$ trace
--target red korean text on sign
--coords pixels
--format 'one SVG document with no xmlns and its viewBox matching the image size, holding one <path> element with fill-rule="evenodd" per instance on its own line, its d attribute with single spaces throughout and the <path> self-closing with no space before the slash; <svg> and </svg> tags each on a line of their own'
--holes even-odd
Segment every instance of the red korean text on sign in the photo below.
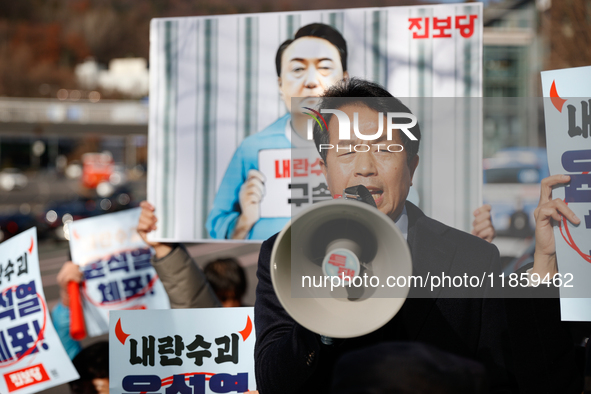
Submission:
<svg viewBox="0 0 591 394">
<path fill-rule="evenodd" d="M 452 24 L 452 18 L 450 17 L 444 18 L 442 19 L 435 17 L 433 19 L 433 32 L 434 30 L 433 38 L 451 38 L 452 36 L 451 32 Z"/>
<path fill-rule="evenodd" d="M 275 160 L 275 178 L 289 178 L 290 176 L 290 161 L 291 160 L 288 159 L 284 160 Z"/>
<path fill-rule="evenodd" d="M 415 27 L 419 32 L 413 31 L 413 35 L 413 39 L 420 39 L 429 38 L 429 17 L 424 18 L 420 18 L 409 18 L 410 25 L 408 29 L 412 31 Z M 418 33 L 424 30 L 423 35 Z"/>
<path fill-rule="evenodd" d="M 452 38 L 452 34 L 453 28 L 460 31 L 460 35 L 464 38 L 470 38 L 474 33 L 475 21 L 478 17 L 478 15 L 459 15 L 455 17 L 455 26 L 452 22 L 452 16 L 443 18 L 433 17 L 425 17 L 407 18 L 410 24 L 408 29 L 413 32 L 412 37 L 414 39 L 441 38 Z M 432 29 L 432 35 L 429 33 Z"/>
<path fill-rule="evenodd" d="M 322 174 L 322 170 L 320 166 L 320 160 L 318 157 L 311 165 L 310 171 L 311 173 L 316 175 L 319 176 Z"/>
<path fill-rule="evenodd" d="M 296 177 L 306 177 L 309 175 L 308 170 L 309 165 L 308 160 L 309 159 L 294 159 L 293 162 L 293 176 Z"/>
<path fill-rule="evenodd" d="M 4 375 L 8 391 L 11 392 L 43 382 L 51 380 L 50 379 L 42 364 L 36 365 L 8 373 Z"/>
<path fill-rule="evenodd" d="M 461 15 L 455 17 L 455 27 L 459 30 L 462 37 L 467 38 L 471 37 L 474 32 L 474 22 L 478 15 Z M 466 18 L 468 21 L 463 22 Z"/>
</svg>

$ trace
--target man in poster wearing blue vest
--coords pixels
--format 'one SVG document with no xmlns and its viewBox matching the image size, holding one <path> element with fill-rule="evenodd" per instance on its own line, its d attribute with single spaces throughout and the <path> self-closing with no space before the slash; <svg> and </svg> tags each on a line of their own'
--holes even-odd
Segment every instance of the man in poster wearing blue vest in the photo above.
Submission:
<svg viewBox="0 0 591 394">
<path fill-rule="evenodd" d="M 289 216 L 273 218 L 260 218 L 260 203 L 265 192 L 265 176 L 259 171 L 258 156 L 259 151 L 265 149 L 288 149 L 307 142 L 304 135 L 300 141 L 292 141 L 291 116 L 291 97 L 318 97 L 329 87 L 341 79 L 348 77 L 347 68 L 347 45 L 342 35 L 335 29 L 325 24 L 313 23 L 300 28 L 293 39 L 285 41 L 278 49 L 276 56 L 276 68 L 280 93 L 288 112 L 272 124 L 259 132 L 246 138 L 236 150 L 223 178 L 207 220 L 206 227 L 211 237 L 218 239 L 256 239 L 263 240 L 282 229 L 289 220 Z"/>
</svg>

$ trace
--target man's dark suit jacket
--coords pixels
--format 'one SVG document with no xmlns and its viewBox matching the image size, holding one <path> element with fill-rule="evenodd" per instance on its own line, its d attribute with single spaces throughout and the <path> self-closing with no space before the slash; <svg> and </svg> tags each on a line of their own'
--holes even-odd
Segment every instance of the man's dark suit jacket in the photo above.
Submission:
<svg viewBox="0 0 591 394">
<path fill-rule="evenodd" d="M 277 235 L 262 243 L 257 272 L 258 284 L 256 291 L 255 322 L 257 339 L 255 347 L 255 365 L 257 385 L 260 394 L 329 393 L 332 373 L 336 360 L 345 352 L 385 341 L 418 341 L 432 345 L 442 350 L 481 362 L 486 369 L 493 393 L 532 392 L 567 392 L 564 381 L 570 379 L 570 361 L 572 346 L 562 330 L 556 300 L 512 300 L 507 307 L 504 299 L 468 298 L 436 298 L 444 294 L 434 294 L 432 298 L 408 298 L 398 314 L 387 324 L 373 333 L 361 337 L 335 341 L 333 346 L 322 345 L 318 336 L 296 323 L 284 310 L 274 292 L 270 275 L 270 257 Z M 426 216 L 415 206 L 407 201 L 408 227 L 408 240 L 413 260 L 413 275 L 424 275 L 444 272 L 449 275 L 462 275 L 469 266 L 476 272 L 499 273 L 499 253 L 495 246 L 474 236 L 449 227 Z M 555 382 L 556 367 L 564 371 L 560 385 L 565 390 L 555 391 L 549 389 Z M 532 332 L 540 324 L 548 326 L 541 336 L 538 331 Z M 564 339 L 555 345 L 556 335 Z M 554 346 L 548 351 L 546 342 L 551 342 Z M 513 357 L 516 352 L 526 353 Z M 511 323 L 507 322 L 508 310 Z"/>
</svg>

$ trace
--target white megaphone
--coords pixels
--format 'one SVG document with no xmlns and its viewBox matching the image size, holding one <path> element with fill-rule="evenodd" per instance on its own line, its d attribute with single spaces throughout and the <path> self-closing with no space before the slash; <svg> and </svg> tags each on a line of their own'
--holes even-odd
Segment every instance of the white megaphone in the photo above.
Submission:
<svg viewBox="0 0 591 394">
<path fill-rule="evenodd" d="M 390 218 L 371 205 L 346 199 L 337 199 L 314 204 L 292 219 L 279 234 L 272 251 L 270 272 L 274 289 L 281 304 L 294 320 L 311 331 L 321 335 L 322 340 L 326 345 L 332 342 L 331 338 L 352 338 L 370 333 L 381 327 L 393 318 L 405 302 L 409 289 L 407 280 L 404 286 L 398 288 L 395 278 L 402 276 L 408 278 L 412 273 L 412 263 L 408 245 L 401 232 Z M 335 276 L 343 279 L 339 286 L 332 286 L 336 283 Z"/>
</svg>

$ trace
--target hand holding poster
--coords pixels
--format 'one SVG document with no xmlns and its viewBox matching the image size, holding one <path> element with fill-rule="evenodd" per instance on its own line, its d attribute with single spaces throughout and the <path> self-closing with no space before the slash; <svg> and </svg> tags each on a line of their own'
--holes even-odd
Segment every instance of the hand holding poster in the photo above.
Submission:
<svg viewBox="0 0 591 394">
<path fill-rule="evenodd" d="M 0 392 L 24 394 L 36 392 L 77 379 L 78 375 L 60 341 L 49 317 L 40 276 L 36 228 L 32 228 L 0 244 L 0 376 Z"/>
<path fill-rule="evenodd" d="M 83 306 L 88 335 L 93 336 L 104 334 L 108 331 L 109 311 L 116 309 L 169 309 L 170 305 L 165 291 L 150 261 L 152 253 L 149 247 L 145 244 L 136 231 L 141 209 L 137 208 L 76 221 L 69 224 L 71 253 L 73 262 L 79 265 L 84 274 L 84 281 L 81 287 Z"/>
<path fill-rule="evenodd" d="M 551 175 L 565 174 L 570 176 L 570 182 L 564 186 L 553 188 L 552 197 L 562 199 L 581 221 L 578 226 L 564 219 L 554 229 L 554 236 L 556 244 L 556 256 L 560 273 L 566 279 L 568 274 L 572 279 L 567 286 L 560 286 L 562 320 L 591 321 L 591 303 L 589 285 L 591 274 L 591 119 L 591 66 L 542 72 L 542 84 L 544 95 L 544 107 L 549 170 Z"/>
<path fill-rule="evenodd" d="M 216 393 L 243 393 L 250 390 L 255 390 L 254 357 L 255 332 L 253 324 L 254 307 L 240 308 L 185 309 L 142 311 L 112 311 L 109 331 L 110 385 L 111 392 L 122 393 L 161 393 L 165 392 Z"/>
</svg>

